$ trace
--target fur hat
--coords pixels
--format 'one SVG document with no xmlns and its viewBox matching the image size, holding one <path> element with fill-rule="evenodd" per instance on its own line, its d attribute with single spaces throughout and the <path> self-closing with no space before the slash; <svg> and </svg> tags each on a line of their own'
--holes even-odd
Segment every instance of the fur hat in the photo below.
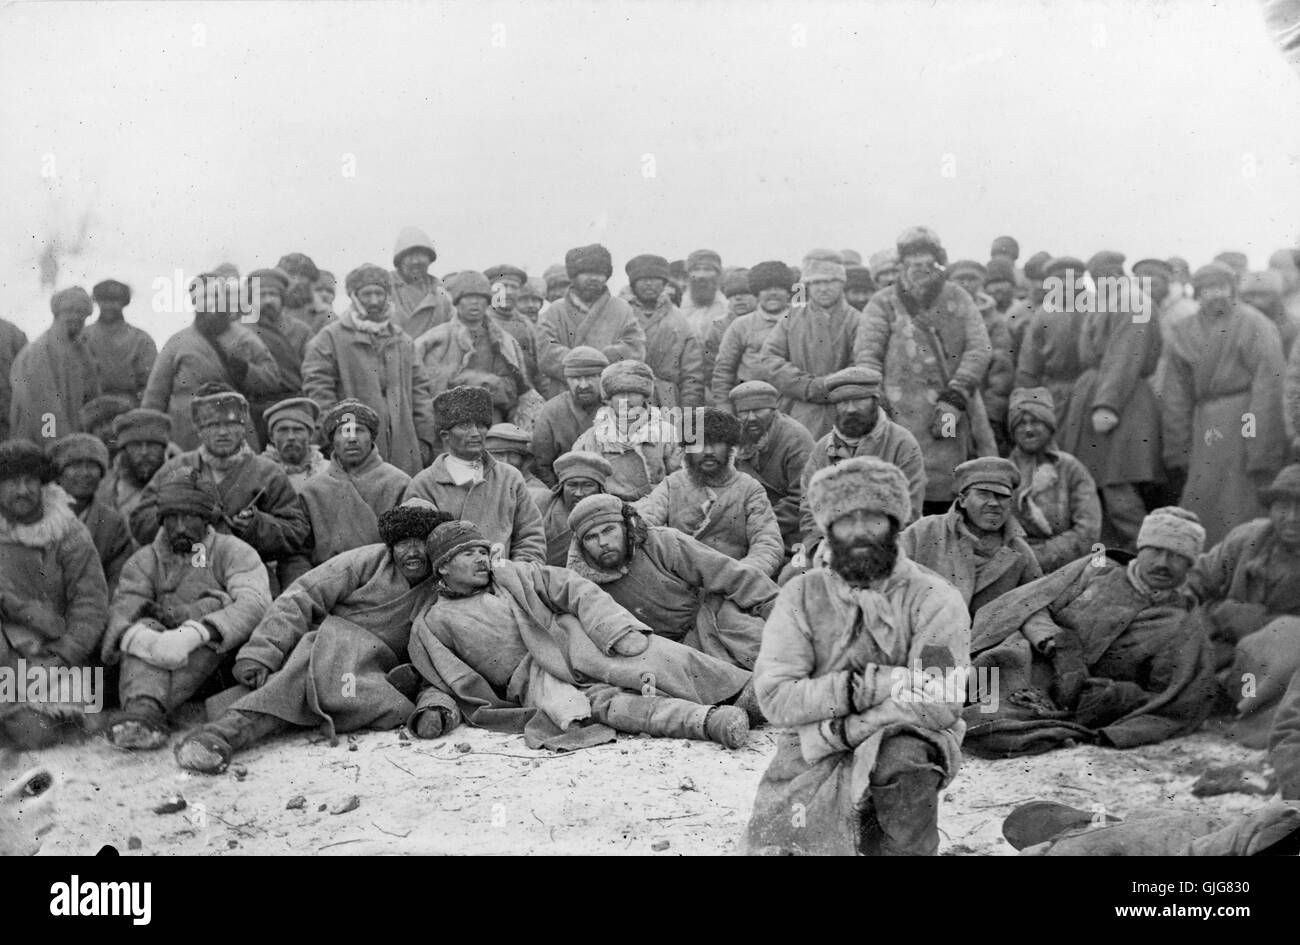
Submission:
<svg viewBox="0 0 1300 945">
<path fill-rule="evenodd" d="M 84 312 L 87 317 L 93 312 L 93 303 L 91 298 L 82 287 L 71 287 L 52 294 L 50 305 L 53 315 L 58 315 L 62 311 L 69 309 L 78 309 Z"/>
<path fill-rule="evenodd" d="M 426 542 L 426 548 L 430 561 L 431 568 L 435 570 L 462 552 L 477 547 L 490 551 L 491 544 L 474 523 L 463 520 L 453 520 L 437 526 L 429 535 Z"/>
<path fill-rule="evenodd" d="M 900 259 L 895 249 L 888 249 L 873 253 L 869 259 L 868 266 L 873 278 L 878 282 L 882 274 L 889 272 L 897 272 L 900 267 Z"/>
<path fill-rule="evenodd" d="M 990 255 L 995 257 L 1000 256 L 1008 257 L 1012 260 L 1018 259 L 1020 254 L 1020 248 L 1018 243 L 1012 236 L 999 236 L 993 240 L 990 251 Z"/>
<path fill-rule="evenodd" d="M 634 257 L 625 264 L 625 271 L 631 284 L 635 284 L 638 279 L 653 278 L 668 280 L 670 274 L 667 260 L 663 257 L 651 254 L 643 254 Z"/>
<path fill-rule="evenodd" d="M 580 541 L 586 532 L 597 526 L 609 523 L 622 523 L 624 519 L 624 503 L 619 497 L 603 493 L 583 498 L 568 515 L 568 524 L 575 541 Z"/>
<path fill-rule="evenodd" d="M 452 521 L 452 517 L 447 513 L 437 509 L 426 500 L 413 497 L 379 515 L 377 523 L 382 542 L 390 547 L 407 538 L 426 539 L 438 527 L 445 523 Z"/>
<path fill-rule="evenodd" d="M 92 297 L 95 302 L 101 303 L 106 301 L 115 302 L 123 306 L 129 305 L 132 295 L 130 286 L 113 279 L 106 279 L 95 285 L 92 290 Z"/>
<path fill-rule="evenodd" d="M 378 435 L 379 425 L 379 417 L 376 411 L 356 398 L 348 398 L 334 404 L 325 410 L 320 419 L 321 434 L 326 442 L 331 441 L 338 427 L 350 420 L 366 427 L 370 432 L 372 440 Z"/>
<path fill-rule="evenodd" d="M 375 285 L 381 287 L 387 292 L 391 292 L 392 286 L 391 278 L 387 270 L 373 264 L 367 263 L 359 266 L 350 272 L 345 279 L 345 290 L 350 295 L 355 294 L 367 285 Z"/>
<path fill-rule="evenodd" d="M 1218 254 L 1214 257 L 1214 261 L 1225 265 L 1234 271 L 1238 276 L 1245 274 L 1249 269 L 1248 258 L 1245 254 L 1238 251 L 1225 251 Z"/>
<path fill-rule="evenodd" d="M 78 416 L 78 421 L 81 428 L 88 431 L 112 420 L 118 416 L 132 410 L 134 406 L 133 400 L 128 396 L 111 394 L 97 397 L 85 404 L 80 410 Z"/>
<path fill-rule="evenodd" d="M 791 292 L 795 280 L 789 268 L 785 263 L 778 260 L 763 261 L 749 269 L 748 280 L 751 291 L 756 295 L 769 288 L 780 288 Z"/>
<path fill-rule="evenodd" d="M 1014 264 L 1009 259 L 1002 257 L 994 257 L 988 264 L 984 280 L 985 284 L 992 282 L 1005 281 L 1013 284 L 1017 281 Z"/>
<path fill-rule="evenodd" d="M 314 283 L 321 279 L 322 273 L 310 257 L 300 252 L 293 252 L 285 255 L 277 262 L 276 268 L 292 278 L 299 277 Z"/>
<path fill-rule="evenodd" d="M 942 245 L 939 236 L 930 228 L 923 226 L 913 226 L 903 231 L 897 239 L 897 253 L 900 261 L 909 254 L 924 252 L 932 253 L 939 265 L 946 266 L 948 259 L 947 254 Z"/>
<path fill-rule="evenodd" d="M 740 421 L 729 413 L 712 407 L 704 409 L 699 441 L 705 446 L 718 443 L 723 443 L 733 446 L 739 445 L 742 427 Z"/>
<path fill-rule="evenodd" d="M 1007 429 L 1013 432 L 1022 419 L 1029 417 L 1037 418 L 1055 432 L 1058 425 L 1054 406 L 1054 400 L 1050 390 L 1044 387 L 1035 388 L 1017 388 L 1012 391 L 1009 398 Z"/>
<path fill-rule="evenodd" d="M 1097 275 L 1100 269 L 1101 273 L 1117 268 L 1122 270 L 1126 258 L 1124 254 L 1113 250 L 1103 250 L 1094 254 L 1087 262 L 1087 268 L 1090 274 Z"/>
<path fill-rule="evenodd" d="M 976 260 L 964 259 L 952 263 L 947 269 L 947 278 L 954 279 L 963 275 L 975 275 L 982 283 L 988 275 L 988 269 Z"/>
<path fill-rule="evenodd" d="M 169 514 L 195 514 L 211 524 L 221 519 L 221 502 L 214 486 L 195 468 L 183 466 L 169 472 L 157 488 L 157 505 L 160 518 Z"/>
<path fill-rule="evenodd" d="M 828 533 L 833 523 L 845 515 L 860 510 L 888 515 L 901 528 L 911 517 L 911 502 L 907 481 L 899 467 L 874 457 L 862 456 L 851 458 L 817 471 L 808 485 L 808 501 L 815 521 L 824 533 Z"/>
<path fill-rule="evenodd" d="M 1134 263 L 1131 270 L 1135 276 L 1148 272 L 1161 276 L 1168 280 L 1173 280 L 1173 270 L 1167 261 L 1156 258 L 1145 258 Z"/>
<path fill-rule="evenodd" d="M 721 275 L 722 263 L 720 255 L 715 251 L 707 249 L 698 249 L 689 254 L 686 261 L 686 269 L 687 273 L 703 268 L 712 268 Z"/>
<path fill-rule="evenodd" d="M 1042 280 L 1045 276 L 1045 267 L 1052 257 L 1049 253 L 1041 251 L 1031 256 L 1025 263 L 1023 269 L 1024 274 L 1028 279 L 1035 280 Z"/>
<path fill-rule="evenodd" d="M 502 263 L 485 270 L 484 274 L 491 284 L 503 280 L 513 280 L 521 287 L 528 281 L 527 273 L 517 266 Z"/>
<path fill-rule="evenodd" d="M 1140 528 L 1136 544 L 1139 551 L 1145 547 L 1163 548 L 1193 561 L 1203 552 L 1206 533 L 1195 513 L 1176 506 L 1166 506 L 1154 510 L 1145 517 Z"/>
<path fill-rule="evenodd" d="M 218 413 L 223 419 L 247 421 L 248 415 L 248 403 L 245 397 L 222 382 L 207 382 L 194 391 L 190 405 L 191 418 L 196 426 L 200 426 L 199 419 L 200 413 Z"/>
<path fill-rule="evenodd" d="M 868 268 L 861 265 L 847 265 L 845 290 L 862 290 L 874 293 L 877 287 Z"/>
<path fill-rule="evenodd" d="M 650 399 L 654 392 L 654 374 L 648 365 L 641 361 L 628 359 L 612 363 L 601 372 L 600 384 L 602 396 L 607 400 L 620 393 L 639 393 Z"/>
<path fill-rule="evenodd" d="M 119 415 L 113 420 L 113 428 L 116 445 L 120 448 L 134 442 L 157 443 L 165 446 L 169 443 L 172 431 L 172 419 L 167 413 L 147 408 L 136 408 Z"/>
<path fill-rule="evenodd" d="M 607 279 L 613 275 L 612 257 L 609 251 L 599 243 L 570 249 L 565 255 L 565 270 L 571 281 L 582 273 L 600 273 Z"/>
<path fill-rule="evenodd" d="M 846 270 L 841 256 L 838 251 L 827 249 L 816 249 L 808 251 L 801 264 L 801 280 L 805 283 L 822 280 L 841 281 L 846 281 Z"/>
<path fill-rule="evenodd" d="M 299 423 L 313 431 L 316 429 L 320 408 L 312 399 L 304 397 L 291 397 L 277 402 L 263 411 L 263 416 L 268 432 L 274 430 L 276 423 L 282 420 L 289 420 Z"/>
<path fill-rule="evenodd" d="M 562 359 L 562 369 L 565 377 L 576 377 L 602 373 L 610 364 L 608 357 L 600 350 L 590 346 L 581 345 L 571 348 Z"/>
<path fill-rule="evenodd" d="M 34 443 L 29 440 L 16 438 L 0 442 L 0 481 L 16 478 L 23 475 L 31 475 L 37 477 L 43 485 L 50 482 L 57 476 L 54 462 Z"/>
<path fill-rule="evenodd" d="M 278 268 L 260 268 L 248 273 L 247 281 L 250 286 L 256 281 L 260 287 L 276 288 L 282 293 L 288 290 L 290 279 L 288 273 Z"/>
<path fill-rule="evenodd" d="M 753 294 L 749 279 L 749 269 L 739 268 L 731 271 L 723 278 L 721 285 L 721 291 L 724 297 L 730 298 L 736 295 L 742 295 Z"/>
<path fill-rule="evenodd" d="M 849 249 L 841 249 L 840 255 L 846 266 L 862 266 L 863 262 L 861 255 L 858 251 Z"/>
<path fill-rule="evenodd" d="M 69 464 L 80 461 L 89 461 L 98 464 L 103 472 L 107 472 L 109 465 L 109 458 L 107 448 L 99 438 L 88 433 L 74 433 L 65 436 L 54 442 L 49 449 L 49 454 L 57 472 L 61 473 Z"/>
<path fill-rule="evenodd" d="M 1068 272 L 1073 272 L 1076 276 L 1080 276 L 1087 271 L 1087 267 L 1083 261 L 1073 256 L 1054 257 L 1045 264 L 1043 271 L 1043 277 L 1059 276 L 1063 277 Z"/>
<path fill-rule="evenodd" d="M 779 405 L 779 393 L 775 387 L 766 381 L 756 380 L 750 380 L 733 387 L 728 396 L 734 410 L 738 413 L 748 410 L 771 409 L 777 409 Z"/>
<path fill-rule="evenodd" d="M 613 473 L 612 464 L 600 454 L 586 451 L 571 451 L 556 458 L 553 467 L 558 482 L 561 486 L 567 480 L 578 478 L 586 478 L 597 482 L 603 489 L 607 480 Z"/>
<path fill-rule="evenodd" d="M 487 428 L 493 425 L 493 409 L 492 394 L 482 387 L 460 386 L 445 391 L 434 398 L 433 405 L 437 429 L 440 433 L 461 423 L 470 422 L 478 423 Z"/>
<path fill-rule="evenodd" d="M 476 295 L 491 300 L 493 295 L 490 281 L 486 275 L 476 271 L 467 270 L 459 272 L 448 281 L 448 289 L 452 297 L 453 303 L 458 303 L 464 297 L 468 295 Z"/>
</svg>

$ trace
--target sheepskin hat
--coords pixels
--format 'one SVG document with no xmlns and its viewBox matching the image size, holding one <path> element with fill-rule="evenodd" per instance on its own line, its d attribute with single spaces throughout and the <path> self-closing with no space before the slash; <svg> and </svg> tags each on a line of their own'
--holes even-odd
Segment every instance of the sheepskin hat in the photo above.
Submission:
<svg viewBox="0 0 1300 945">
<path fill-rule="evenodd" d="M 703 445 L 723 443 L 733 446 L 739 445 L 742 426 L 738 419 L 725 411 L 710 407 L 704 410 L 701 434 Z"/>
<path fill-rule="evenodd" d="M 381 541 L 390 547 L 407 538 L 425 539 L 440 525 L 452 521 L 452 517 L 447 513 L 437 509 L 426 500 L 413 497 L 381 514 L 377 523 Z"/>
<path fill-rule="evenodd" d="M 565 269 L 570 280 L 576 279 L 581 273 L 600 273 L 607 279 L 613 274 L 612 257 L 608 249 L 598 243 L 585 246 L 573 248 L 566 252 L 565 261 Z"/>
<path fill-rule="evenodd" d="M 648 398 L 652 396 L 654 391 L 654 374 L 648 365 L 641 361 L 628 359 L 612 363 L 602 371 L 600 381 L 602 396 L 607 400 L 620 393 L 639 393 Z"/>
<path fill-rule="evenodd" d="M 55 478 L 56 474 L 54 463 L 36 444 L 26 439 L 15 438 L 0 442 L 0 481 L 30 475 L 39 479 L 42 484 L 50 482 Z"/>
<path fill-rule="evenodd" d="M 847 514 L 860 510 L 888 515 L 901 527 L 910 519 L 911 503 L 907 481 L 900 469 L 892 464 L 874 457 L 862 456 L 852 458 L 822 469 L 813 475 L 808 488 L 808 500 L 814 519 L 823 532 L 828 532 L 835 521 Z"/>
<path fill-rule="evenodd" d="M 1145 517 L 1139 531 L 1136 545 L 1139 550 L 1146 547 L 1162 548 L 1194 561 L 1203 551 L 1206 533 L 1195 513 L 1177 506 L 1166 506 L 1154 510 Z"/>
<path fill-rule="evenodd" d="M 61 473 L 71 462 L 88 461 L 98 464 L 103 472 L 107 472 L 109 465 L 108 447 L 98 438 L 88 433 L 74 433 L 63 437 L 53 443 L 48 451 L 57 471 Z"/>
<path fill-rule="evenodd" d="M 379 286 L 387 292 L 391 292 L 392 287 L 391 278 L 388 271 L 376 265 L 367 263 L 357 267 L 346 276 L 345 283 L 346 292 L 350 295 L 357 293 L 366 286 L 371 285 Z"/>
<path fill-rule="evenodd" d="M 664 257 L 652 254 L 643 254 L 634 257 L 625 264 L 625 271 L 631 284 L 635 284 L 637 280 L 648 278 L 669 279 L 669 263 Z"/>
<path fill-rule="evenodd" d="M 170 440 L 172 429 L 172 420 L 168 414 L 148 408 L 136 408 L 114 417 L 113 426 L 115 442 L 119 448 L 134 442 L 157 443 L 166 446 Z"/>
<path fill-rule="evenodd" d="M 801 265 L 801 278 L 804 283 L 816 281 L 836 281 L 845 282 L 847 278 L 846 269 L 839 251 L 828 249 L 813 249 L 806 254 Z"/>
<path fill-rule="evenodd" d="M 494 422 L 492 394 L 484 388 L 473 386 L 458 386 L 445 391 L 434 398 L 433 405 L 437 429 L 440 433 L 461 423 L 474 422 L 490 428 Z"/>
<path fill-rule="evenodd" d="M 750 289 L 756 295 L 769 288 L 780 288 L 791 292 L 795 279 L 790 269 L 785 263 L 778 260 L 763 261 L 750 268 L 748 275 Z"/>
<path fill-rule="evenodd" d="M 903 231 L 897 239 L 897 254 L 900 261 L 909 254 L 923 252 L 932 253 L 940 266 L 947 266 L 948 257 L 937 233 L 925 226 L 913 226 Z"/>
</svg>

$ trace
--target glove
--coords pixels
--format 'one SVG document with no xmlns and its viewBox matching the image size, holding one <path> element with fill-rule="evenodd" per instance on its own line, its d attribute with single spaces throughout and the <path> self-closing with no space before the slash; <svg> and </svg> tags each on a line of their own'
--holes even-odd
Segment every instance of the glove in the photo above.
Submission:
<svg viewBox="0 0 1300 945">
<path fill-rule="evenodd" d="M 1118 425 L 1120 418 L 1116 412 L 1108 408 L 1101 407 L 1094 409 L 1091 416 L 1092 428 L 1097 435 L 1105 435 L 1111 432 Z"/>
<path fill-rule="evenodd" d="M 418 739 L 431 739 L 439 737 L 450 727 L 451 720 L 449 712 L 442 707 L 432 706 L 417 714 L 414 725 L 414 733 Z"/>
<path fill-rule="evenodd" d="M 237 681 L 251 689 L 257 689 L 264 685 L 270 672 L 267 667 L 251 659 L 236 659 L 232 672 Z"/>
<path fill-rule="evenodd" d="M 649 646 L 648 637 L 642 632 L 634 630 L 627 633 L 615 641 L 612 648 L 614 655 L 628 657 L 636 656 L 645 652 Z"/>
<path fill-rule="evenodd" d="M 813 378 L 808 383 L 805 398 L 806 401 L 814 404 L 825 404 L 829 403 L 829 396 L 827 390 L 826 382 L 824 378 Z"/>
<path fill-rule="evenodd" d="M 148 662 L 152 665 L 156 665 L 154 653 L 157 643 L 166 631 L 158 630 L 151 626 L 146 621 L 138 621 L 127 628 L 122 637 L 119 646 L 122 652 Z"/>
<path fill-rule="evenodd" d="M 187 621 L 178 628 L 159 634 L 153 645 L 153 663 L 161 668 L 175 670 L 184 666 L 188 661 L 190 654 L 209 640 L 210 635 L 206 627 L 194 621 Z"/>
</svg>

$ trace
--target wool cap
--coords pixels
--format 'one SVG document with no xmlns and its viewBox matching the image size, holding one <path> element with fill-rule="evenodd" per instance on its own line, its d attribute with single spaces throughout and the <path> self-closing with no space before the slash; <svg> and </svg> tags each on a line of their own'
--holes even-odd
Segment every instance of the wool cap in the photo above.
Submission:
<svg viewBox="0 0 1300 945">
<path fill-rule="evenodd" d="M 492 394 L 483 387 L 471 386 L 458 386 L 445 391 L 434 398 L 433 405 L 437 430 L 441 432 L 462 423 L 477 423 L 487 428 L 493 425 L 493 407 Z"/>
<path fill-rule="evenodd" d="M 630 283 L 634 284 L 637 280 L 645 278 L 655 278 L 667 281 L 670 277 L 668 261 L 664 257 L 651 254 L 643 254 L 634 257 L 625 264 L 625 270 Z"/>
<path fill-rule="evenodd" d="M 432 260 L 436 261 L 437 253 L 432 241 L 422 229 L 412 226 L 405 226 L 400 231 L 395 243 L 393 262 L 395 268 L 400 267 L 402 258 L 413 250 L 422 250 L 429 254 Z"/>
<path fill-rule="evenodd" d="M 861 254 L 858 251 L 849 249 L 842 249 L 839 254 L 846 266 L 862 266 L 863 262 Z"/>
<path fill-rule="evenodd" d="M 243 395 L 220 382 L 209 382 L 200 386 L 193 394 L 190 406 L 191 418 L 198 426 L 200 414 L 232 421 L 247 421 L 249 408 L 247 399 Z"/>
<path fill-rule="evenodd" d="M 1003 281 L 1016 283 L 1016 274 L 1014 264 L 1008 259 L 1004 257 L 994 257 L 988 264 L 984 279 L 985 283 Z"/>
<path fill-rule="evenodd" d="M 859 264 L 846 266 L 846 281 L 845 286 L 846 290 L 862 290 L 874 293 L 877 287 L 868 268 Z"/>
<path fill-rule="evenodd" d="M 473 295 L 480 296 L 490 301 L 492 297 L 492 290 L 491 283 L 485 274 L 475 271 L 466 270 L 457 273 L 447 281 L 447 287 L 452 297 L 453 303 L 458 303 L 463 297 Z"/>
<path fill-rule="evenodd" d="M 583 273 L 599 273 L 608 279 L 613 275 L 612 257 L 608 249 L 598 243 L 571 249 L 565 255 L 565 269 L 571 281 Z"/>
<path fill-rule="evenodd" d="M 721 291 L 724 297 L 730 298 L 737 295 L 744 295 L 753 294 L 750 283 L 749 270 L 744 268 L 737 268 L 729 272 L 723 279 L 721 283 Z"/>
<path fill-rule="evenodd" d="M 1057 427 L 1057 423 L 1053 396 L 1048 388 L 1039 387 L 1035 388 L 1018 388 L 1011 391 L 1008 407 L 1008 429 L 1013 430 L 1024 417 L 1033 417 L 1043 422 L 1054 432 Z"/>
<path fill-rule="evenodd" d="M 719 273 L 722 271 L 722 263 L 720 255 L 715 251 L 707 249 L 697 249 L 689 254 L 686 261 L 686 269 L 687 273 L 703 268 L 710 268 Z"/>
<path fill-rule="evenodd" d="M 937 233 L 925 226 L 914 226 L 902 231 L 897 240 L 897 249 L 899 261 L 911 253 L 929 252 L 934 255 L 939 265 L 946 266 L 948 258 Z"/>
<path fill-rule="evenodd" d="M 1101 270 L 1115 268 L 1122 268 L 1126 258 L 1124 254 L 1113 250 L 1103 250 L 1094 254 L 1087 262 L 1087 268 L 1090 273 L 1095 273 Z"/>
<path fill-rule="evenodd" d="M 1206 533 L 1195 513 L 1176 506 L 1166 506 L 1154 510 L 1145 517 L 1140 528 L 1136 544 L 1136 548 L 1152 547 L 1164 549 L 1194 561 L 1203 551 Z"/>
<path fill-rule="evenodd" d="M 72 287 L 54 293 L 51 298 L 50 305 L 52 313 L 57 315 L 66 310 L 71 311 L 83 311 L 88 317 L 93 311 L 93 303 L 89 294 L 81 287 Z"/>
<path fill-rule="evenodd" d="M 1050 253 L 1041 251 L 1032 255 L 1025 263 L 1023 269 L 1024 274 L 1028 279 L 1035 280 L 1042 280 L 1045 276 L 1045 267 L 1052 258 Z"/>
<path fill-rule="evenodd" d="M 25 475 L 35 476 L 43 484 L 53 481 L 57 473 L 53 461 L 34 443 L 27 439 L 13 438 L 0 443 L 0 481 L 16 478 Z"/>
<path fill-rule="evenodd" d="M 728 412 L 711 407 L 704 409 L 702 426 L 700 439 L 704 445 L 723 443 L 734 446 L 739 444 L 742 427 L 740 421 Z"/>
<path fill-rule="evenodd" d="M 107 279 L 96 284 L 92 290 L 92 297 L 95 302 L 115 302 L 123 306 L 130 304 L 132 294 L 129 286 L 117 280 Z"/>
<path fill-rule="evenodd" d="M 1145 258 L 1134 263 L 1131 268 L 1134 275 L 1142 275 L 1146 274 L 1162 276 L 1167 279 L 1172 279 L 1174 274 L 1172 267 L 1166 261 L 1156 258 Z"/>
<path fill-rule="evenodd" d="M 548 267 L 543 274 L 543 280 L 548 288 L 557 284 L 569 284 L 571 278 L 564 264 L 555 264 Z"/>
<path fill-rule="evenodd" d="M 379 415 L 370 406 L 355 398 L 347 398 L 332 405 L 326 409 L 320 419 L 320 424 L 323 437 L 328 441 L 332 439 L 339 426 L 349 422 L 359 423 L 370 431 L 372 439 L 377 437 L 379 428 Z"/>
<path fill-rule="evenodd" d="M 652 396 L 654 391 L 654 374 L 650 367 L 642 361 L 629 359 L 615 362 L 602 370 L 600 383 L 602 396 L 607 400 L 620 393 L 639 393 L 648 398 Z"/>
<path fill-rule="evenodd" d="M 526 280 L 521 286 L 518 294 L 518 298 L 533 298 L 544 301 L 546 293 L 546 284 L 544 280 L 534 277 Z"/>
<path fill-rule="evenodd" d="M 1020 254 L 1020 248 L 1018 243 L 1012 236 L 999 236 L 993 240 L 990 252 L 991 256 L 1004 256 L 1014 260 L 1018 259 Z"/>
<path fill-rule="evenodd" d="M 817 471 L 810 480 L 808 488 L 808 502 L 817 526 L 827 534 L 834 522 L 845 515 L 860 511 L 887 515 L 901 526 L 910 519 L 911 503 L 907 479 L 897 466 L 875 457 L 862 456 L 848 459 Z"/>
<path fill-rule="evenodd" d="M 388 271 L 374 264 L 366 263 L 352 270 L 345 279 L 345 290 L 350 295 L 355 294 L 367 285 L 376 285 L 388 292 L 392 290 L 391 277 Z"/>
<path fill-rule="evenodd" d="M 502 263 L 487 269 L 484 273 L 491 284 L 501 280 L 512 280 L 522 287 L 528 278 L 524 270 L 516 266 Z"/>
<path fill-rule="evenodd" d="M 568 525 L 575 539 L 580 540 L 591 529 L 609 523 L 622 523 L 624 519 L 623 511 L 624 503 L 619 497 L 603 493 L 586 497 L 577 504 L 568 516 Z"/>
<path fill-rule="evenodd" d="M 787 265 L 778 260 L 760 262 L 748 271 L 748 280 L 751 291 L 756 295 L 769 288 L 780 288 L 790 292 L 794 284 L 794 277 Z"/>
<path fill-rule="evenodd" d="M 172 431 L 172 419 L 167 413 L 147 408 L 135 408 L 117 416 L 113 422 L 114 437 L 118 448 L 137 442 L 161 444 L 165 446 L 169 443 Z"/>
<path fill-rule="evenodd" d="M 107 472 L 109 465 L 108 447 L 98 438 L 88 433 L 74 433 L 65 436 L 54 442 L 49 449 L 50 457 L 57 471 L 61 473 L 71 462 L 88 461 L 98 464 L 103 472 Z"/>
<path fill-rule="evenodd" d="M 254 281 L 258 281 L 259 287 L 270 288 L 277 288 L 283 293 L 289 288 L 290 277 L 284 270 L 277 268 L 260 268 L 249 273 L 247 279 L 250 286 Z"/>
<path fill-rule="evenodd" d="M 191 514 L 200 516 L 209 523 L 214 523 L 221 518 L 221 502 L 215 487 L 194 467 L 182 467 L 170 472 L 157 488 L 157 504 L 160 517 L 172 514 Z"/>
<path fill-rule="evenodd" d="M 1281 500 L 1300 501 L 1300 464 L 1291 464 L 1280 470 L 1271 485 L 1260 493 L 1261 499 L 1265 505 Z"/>
<path fill-rule="evenodd" d="M 292 278 L 299 277 L 313 283 L 317 282 L 323 274 L 309 256 L 300 252 L 294 252 L 283 255 L 275 267 Z"/>
<path fill-rule="evenodd" d="M 826 391 L 829 402 L 836 403 L 850 400 L 880 397 L 883 383 L 883 376 L 879 371 L 863 366 L 851 366 L 828 375 L 825 379 Z"/>
<path fill-rule="evenodd" d="M 1002 495 L 1011 496 L 1020 483 L 1020 475 L 1016 465 L 1009 460 L 999 457 L 980 457 L 959 464 L 954 471 L 954 486 L 957 493 L 962 495 L 967 489 L 977 486 Z"/>
<path fill-rule="evenodd" d="M 134 403 L 132 398 L 122 395 L 103 395 L 85 403 L 78 413 L 78 420 L 80 427 L 84 430 L 90 430 L 112 420 L 116 417 L 133 409 Z"/>
<path fill-rule="evenodd" d="M 742 383 L 733 388 L 727 395 L 737 414 L 746 410 L 777 409 L 779 404 L 779 393 L 775 387 L 766 381 L 756 380 L 751 380 Z"/>
<path fill-rule="evenodd" d="M 562 368 L 565 377 L 586 376 L 603 372 L 610 364 L 607 356 L 597 348 L 583 345 L 572 348 L 568 351 L 562 360 Z"/>
<path fill-rule="evenodd" d="M 1235 288 L 1238 280 L 1237 274 L 1228 266 L 1220 262 L 1212 262 L 1197 269 L 1192 278 L 1192 283 L 1194 291 L 1211 285 L 1220 284 Z"/>
<path fill-rule="evenodd" d="M 495 451 L 512 451 L 532 455 L 531 435 L 513 423 L 498 423 L 490 427 L 484 439 L 484 448 L 490 452 Z"/>
<path fill-rule="evenodd" d="M 299 423 L 315 431 L 321 408 L 312 400 L 305 397 L 294 397 L 282 400 L 263 411 L 263 417 L 268 431 L 273 431 L 278 421 L 287 420 Z"/>
<path fill-rule="evenodd" d="M 557 479 L 560 484 L 571 479 L 584 478 L 597 482 L 603 489 L 607 480 L 613 473 L 612 464 L 600 454 L 586 451 L 571 451 L 556 458 L 553 467 Z"/>
<path fill-rule="evenodd" d="M 474 523 L 464 520 L 454 520 L 438 525 L 428 536 L 426 543 L 426 550 L 430 560 L 431 568 L 435 570 L 461 553 L 478 547 L 490 552 L 491 544 Z"/>
<path fill-rule="evenodd" d="M 874 279 L 878 281 L 881 275 L 890 272 L 897 272 L 901 266 L 898 254 L 895 249 L 886 249 L 872 254 L 869 260 L 868 266 Z"/>
<path fill-rule="evenodd" d="M 390 547 L 405 539 L 412 538 L 424 540 L 438 527 L 453 520 L 447 512 L 439 510 L 426 500 L 414 496 L 381 514 L 378 518 L 377 525 L 382 542 Z"/>
<path fill-rule="evenodd" d="M 801 278 L 804 283 L 816 281 L 846 281 L 846 272 L 842 257 L 837 250 L 818 248 L 809 251 L 801 262 Z"/>
<path fill-rule="evenodd" d="M 1044 267 L 1044 278 L 1055 276 L 1064 277 L 1067 272 L 1072 272 L 1079 276 L 1087 271 L 1087 266 L 1082 260 L 1072 256 L 1061 256 L 1052 258 Z"/>
<path fill-rule="evenodd" d="M 979 278 L 982 283 L 987 275 L 987 268 L 976 260 L 964 259 L 952 263 L 947 268 L 947 275 L 950 280 L 965 275 L 973 275 Z"/>
</svg>

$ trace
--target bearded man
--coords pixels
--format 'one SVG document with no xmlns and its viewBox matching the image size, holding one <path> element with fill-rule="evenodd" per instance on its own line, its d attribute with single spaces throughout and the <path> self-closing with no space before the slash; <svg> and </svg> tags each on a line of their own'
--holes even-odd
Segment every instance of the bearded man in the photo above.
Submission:
<svg viewBox="0 0 1300 945">
<path fill-rule="evenodd" d="M 580 346 L 571 349 L 564 357 L 562 366 L 568 391 L 547 401 L 535 421 L 531 443 L 536 476 L 550 488 L 558 481 L 553 467 L 557 457 L 569 451 L 580 436 L 591 428 L 602 401 L 600 385 L 601 372 L 610 365 L 608 358 L 595 348 Z"/>
<path fill-rule="evenodd" d="M 113 437 L 119 449 L 99 487 L 99 499 L 122 514 L 127 521 L 140 501 L 145 487 L 165 461 L 172 428 L 171 418 L 165 413 L 147 408 L 139 408 L 120 415 L 113 420 Z"/>
<path fill-rule="evenodd" d="M 739 442 L 735 456 L 736 469 L 749 474 L 763 486 L 776 518 L 786 553 L 790 553 L 801 540 L 800 505 L 803 492 L 802 475 L 814 446 L 812 437 L 804 426 L 778 410 L 779 392 L 765 381 L 751 380 L 733 387 L 728 394 L 730 406 L 741 425 Z"/>
<path fill-rule="evenodd" d="M 750 854 L 935 855 L 939 845 L 938 812 L 940 794 L 960 765 L 962 688 L 926 683 L 934 675 L 961 674 L 968 665 L 969 617 L 960 595 L 940 578 L 909 560 L 898 544 L 899 529 L 912 515 L 907 481 L 896 466 L 872 457 L 855 457 L 820 471 L 810 482 L 808 497 L 830 551 L 830 566 L 799 575 L 784 587 L 764 629 L 762 648 L 755 669 L 755 689 L 764 715 L 782 729 L 775 754 L 759 785 L 744 844 Z"/>
<path fill-rule="evenodd" d="M 310 398 L 291 397 L 266 408 L 263 414 L 264 425 L 269 435 L 270 443 L 262 453 L 265 458 L 277 464 L 285 473 L 295 491 L 301 493 L 306 481 L 329 464 L 315 442 L 320 407 Z"/>
<path fill-rule="evenodd" d="M 728 307 L 727 299 L 720 290 L 723 274 L 722 260 L 719 254 L 709 249 L 699 249 L 690 253 L 685 264 L 687 279 L 686 290 L 680 302 L 681 313 L 697 338 L 704 338 L 713 320 L 726 315 Z"/>
</svg>

